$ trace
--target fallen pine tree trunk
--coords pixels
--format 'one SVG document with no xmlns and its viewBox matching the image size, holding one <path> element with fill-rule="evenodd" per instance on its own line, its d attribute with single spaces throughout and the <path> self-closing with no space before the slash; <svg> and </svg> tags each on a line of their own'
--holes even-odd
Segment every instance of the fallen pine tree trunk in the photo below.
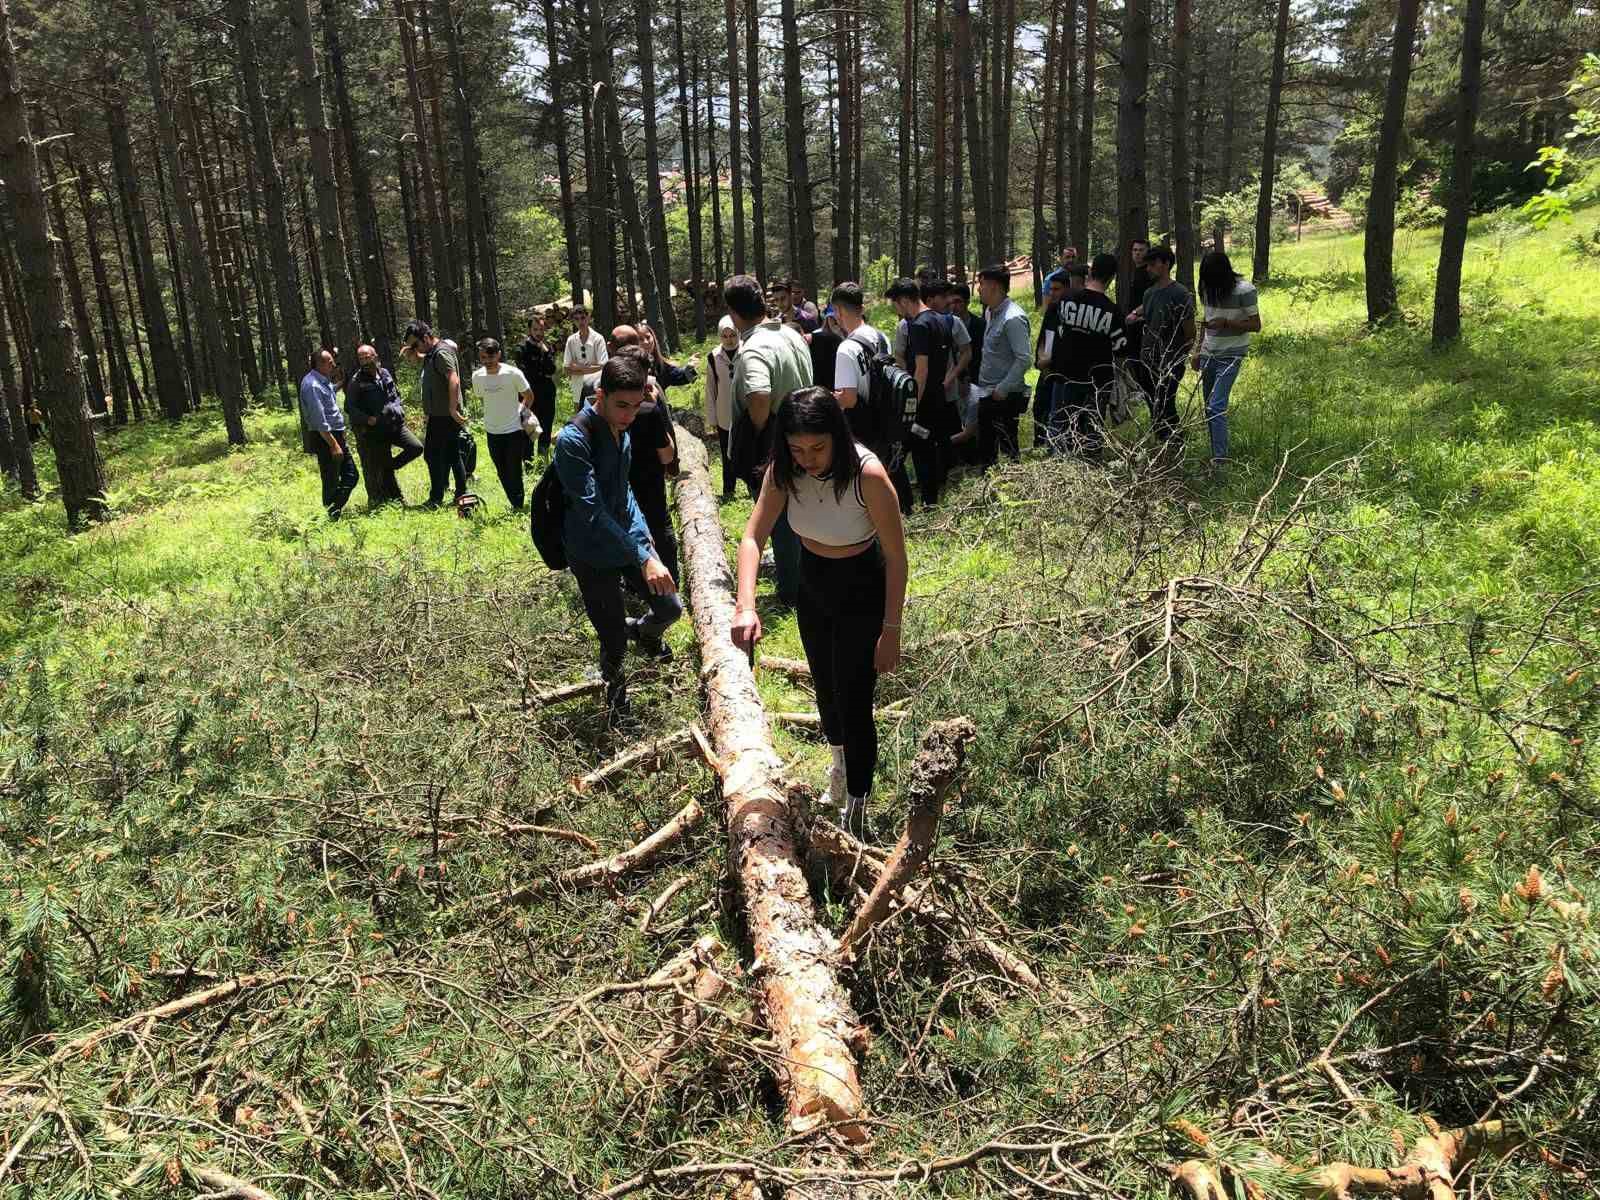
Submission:
<svg viewBox="0 0 1600 1200">
<path fill-rule="evenodd" d="M 750 972 L 761 996 L 763 1017 L 775 1044 L 774 1059 L 791 1129 L 800 1132 L 831 1124 L 848 1140 L 865 1140 L 864 1104 L 855 1060 L 868 1044 L 866 1032 L 832 966 L 836 941 L 819 925 L 804 871 L 794 811 L 780 782 L 781 762 L 773 747 L 765 713 L 747 657 L 731 641 L 736 596 L 715 492 L 711 486 L 704 444 L 685 430 L 678 440 L 682 467 L 677 486 L 687 600 L 700 649 L 708 731 L 718 760 L 727 817 L 731 863 L 743 893 L 755 957 Z"/>
</svg>

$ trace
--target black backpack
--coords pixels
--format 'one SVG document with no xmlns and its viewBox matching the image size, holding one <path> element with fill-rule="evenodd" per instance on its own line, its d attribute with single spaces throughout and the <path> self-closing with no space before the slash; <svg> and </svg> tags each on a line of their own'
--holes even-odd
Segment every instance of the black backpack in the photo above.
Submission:
<svg viewBox="0 0 1600 1200">
<path fill-rule="evenodd" d="M 564 518 L 566 507 L 566 495 L 556 470 L 556 455 L 552 454 L 551 459 L 533 491 L 530 502 L 530 537 L 542 560 L 549 569 L 556 571 L 568 569 L 569 562 L 564 543 Z M 586 439 L 593 439 L 589 416 L 594 410 L 585 408 L 572 420 Z"/>
<path fill-rule="evenodd" d="M 903 444 L 914 421 L 917 407 L 917 390 L 914 376 L 899 367 L 887 349 L 887 343 L 880 332 L 878 347 L 852 334 L 848 339 L 862 348 L 864 365 L 869 380 L 867 402 L 870 414 L 868 422 L 877 441 L 885 447 L 895 447 Z"/>
</svg>

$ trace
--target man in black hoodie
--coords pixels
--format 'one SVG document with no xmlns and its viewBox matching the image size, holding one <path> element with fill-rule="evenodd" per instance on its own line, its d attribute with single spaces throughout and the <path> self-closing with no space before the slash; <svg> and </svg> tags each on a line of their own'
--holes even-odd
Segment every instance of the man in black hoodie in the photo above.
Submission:
<svg viewBox="0 0 1600 1200">
<path fill-rule="evenodd" d="M 1092 460 L 1098 458 L 1103 447 L 1102 402 L 1114 385 L 1114 357 L 1125 352 L 1126 338 L 1121 311 L 1106 295 L 1107 286 L 1116 278 L 1118 265 L 1115 255 L 1104 253 L 1095 256 L 1083 287 L 1061 299 L 1041 353 L 1049 362 L 1051 371 L 1063 378 L 1050 419 L 1050 443 L 1057 451 L 1076 454 Z"/>
</svg>

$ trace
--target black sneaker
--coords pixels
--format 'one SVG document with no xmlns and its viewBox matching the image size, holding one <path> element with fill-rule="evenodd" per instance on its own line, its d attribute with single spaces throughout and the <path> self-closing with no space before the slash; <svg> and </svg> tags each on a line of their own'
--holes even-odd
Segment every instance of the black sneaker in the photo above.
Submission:
<svg viewBox="0 0 1600 1200">
<path fill-rule="evenodd" d="M 626 625 L 629 639 L 634 643 L 642 655 L 661 663 L 673 662 L 673 652 L 659 636 L 651 636 L 642 631 L 639 618 L 627 618 Z"/>
</svg>

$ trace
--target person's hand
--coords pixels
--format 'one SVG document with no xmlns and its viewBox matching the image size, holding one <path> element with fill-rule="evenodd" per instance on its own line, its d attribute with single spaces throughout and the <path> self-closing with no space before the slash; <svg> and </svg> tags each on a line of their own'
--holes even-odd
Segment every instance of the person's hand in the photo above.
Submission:
<svg viewBox="0 0 1600 1200">
<path fill-rule="evenodd" d="M 740 611 L 735 617 L 732 627 L 732 640 L 738 648 L 748 653 L 752 652 L 755 645 L 761 639 L 763 631 L 759 616 L 754 609 Z"/>
<path fill-rule="evenodd" d="M 468 423 L 468 418 L 464 412 L 457 411 L 451 414 L 453 418 L 459 426 L 465 427 Z"/>
<path fill-rule="evenodd" d="M 370 426 L 375 426 L 380 422 L 377 416 L 369 416 L 366 423 Z"/>
<path fill-rule="evenodd" d="M 1125 319 L 1125 323 L 1131 323 L 1143 321 L 1142 304 L 1130 312 Z"/>
<path fill-rule="evenodd" d="M 330 448 L 331 456 L 335 459 L 340 459 L 344 457 L 344 449 L 335 441 Z"/>
<path fill-rule="evenodd" d="M 652 594 L 662 596 L 674 594 L 677 589 L 671 574 L 660 560 L 652 556 L 643 566 L 642 572 L 645 585 Z"/>
<path fill-rule="evenodd" d="M 886 626 L 877 641 L 874 656 L 874 669 L 880 674 L 892 673 L 898 666 L 900 659 L 900 630 Z"/>
</svg>

